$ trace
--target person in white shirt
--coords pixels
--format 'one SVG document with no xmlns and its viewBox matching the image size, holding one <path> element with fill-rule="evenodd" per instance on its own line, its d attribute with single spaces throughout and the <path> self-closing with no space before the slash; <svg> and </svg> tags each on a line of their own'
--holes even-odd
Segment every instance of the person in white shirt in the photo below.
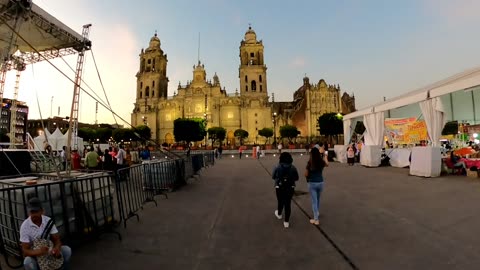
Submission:
<svg viewBox="0 0 480 270">
<path fill-rule="evenodd" d="M 120 145 L 119 148 L 119 150 L 116 156 L 115 157 L 117 160 L 117 165 L 119 165 L 119 167 L 123 167 L 123 166 L 125 163 L 126 153 L 124 149 L 123 150 L 124 146 L 122 145 Z"/>
<path fill-rule="evenodd" d="M 49 253 L 54 256 L 58 256 L 62 253 L 64 261 L 62 269 L 68 269 L 68 263 L 72 254 L 70 247 L 62 245 L 58 231 L 54 224 L 50 232 L 50 238 L 54 245 L 50 251 L 48 247 L 44 247 L 36 250 L 32 249 L 32 244 L 34 240 L 40 238 L 45 229 L 50 219 L 49 217 L 43 215 L 44 211 L 42 207 L 41 202 L 38 198 L 31 198 L 28 202 L 29 217 L 23 222 L 20 228 L 20 240 L 24 258 L 24 268 L 27 270 L 35 270 L 39 269 L 36 257 L 46 255 Z"/>
<path fill-rule="evenodd" d="M 260 153 L 261 155 L 260 151 L 260 147 L 258 144 L 256 147 L 256 156 L 258 160 L 260 157 Z"/>
</svg>

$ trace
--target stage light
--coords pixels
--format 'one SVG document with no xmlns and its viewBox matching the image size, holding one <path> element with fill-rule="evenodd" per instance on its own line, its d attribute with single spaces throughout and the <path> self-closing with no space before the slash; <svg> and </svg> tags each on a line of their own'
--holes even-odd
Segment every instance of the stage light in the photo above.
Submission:
<svg viewBox="0 0 480 270">
<path fill-rule="evenodd" d="M 479 144 L 480 142 L 480 140 L 476 139 L 474 141 L 475 144 Z"/>
<path fill-rule="evenodd" d="M 473 135 L 474 138 L 477 138 L 478 136 L 477 132 L 476 134 L 475 132 Z"/>
<path fill-rule="evenodd" d="M 234 158 L 234 155 L 230 156 L 233 158 Z"/>
<path fill-rule="evenodd" d="M 248 155 L 245 156 L 248 158 Z"/>
</svg>

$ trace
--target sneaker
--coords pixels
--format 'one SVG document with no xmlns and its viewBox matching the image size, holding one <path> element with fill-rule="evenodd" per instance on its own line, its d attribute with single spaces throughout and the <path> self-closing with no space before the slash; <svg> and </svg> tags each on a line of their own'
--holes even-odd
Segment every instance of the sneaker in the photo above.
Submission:
<svg viewBox="0 0 480 270">
<path fill-rule="evenodd" d="M 319 220 L 311 219 L 310 218 L 310 223 L 314 225 L 319 225 Z"/>
<path fill-rule="evenodd" d="M 282 219 L 282 215 L 280 214 L 279 216 L 278 211 L 279 210 L 275 210 L 275 212 L 274 213 L 277 218 L 277 219 L 281 220 Z"/>
<path fill-rule="evenodd" d="M 283 223 L 284 227 L 285 228 L 289 228 L 289 222 L 285 222 Z"/>
</svg>

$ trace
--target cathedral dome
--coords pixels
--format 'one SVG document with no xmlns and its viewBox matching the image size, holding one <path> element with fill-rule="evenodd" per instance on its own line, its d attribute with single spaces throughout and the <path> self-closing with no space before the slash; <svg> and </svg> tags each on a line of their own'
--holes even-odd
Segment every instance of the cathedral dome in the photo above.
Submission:
<svg viewBox="0 0 480 270">
<path fill-rule="evenodd" d="M 251 26 L 249 26 L 249 28 L 245 34 L 245 42 L 250 43 L 255 43 L 256 41 L 256 34 L 254 30 L 253 30 Z"/>
<path fill-rule="evenodd" d="M 160 39 L 158 37 L 156 31 L 154 35 L 150 40 L 149 47 L 152 48 L 159 48 L 161 43 L 160 44 Z"/>
</svg>

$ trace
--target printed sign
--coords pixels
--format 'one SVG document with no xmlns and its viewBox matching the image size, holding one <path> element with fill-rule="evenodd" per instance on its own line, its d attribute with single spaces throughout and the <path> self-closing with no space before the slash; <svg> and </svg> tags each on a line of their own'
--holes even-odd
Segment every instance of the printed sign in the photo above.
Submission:
<svg viewBox="0 0 480 270">
<path fill-rule="evenodd" d="M 428 140 L 428 136 L 426 124 L 424 120 L 418 120 L 414 117 L 409 118 L 391 118 L 385 120 L 385 127 L 386 131 L 392 139 L 394 144 L 417 144 L 424 140 Z"/>
</svg>

